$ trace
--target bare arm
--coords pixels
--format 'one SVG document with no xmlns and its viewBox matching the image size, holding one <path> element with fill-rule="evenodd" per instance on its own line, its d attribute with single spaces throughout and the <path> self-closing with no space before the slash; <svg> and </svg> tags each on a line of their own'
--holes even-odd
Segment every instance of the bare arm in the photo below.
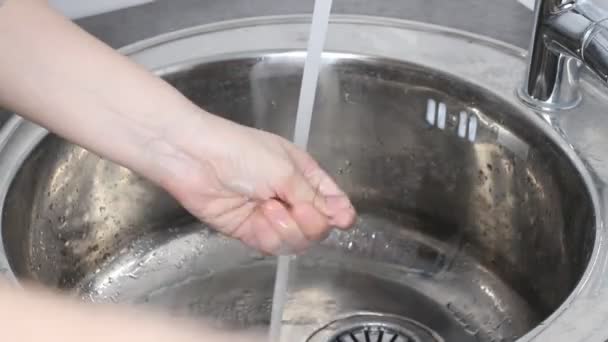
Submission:
<svg viewBox="0 0 608 342">
<path fill-rule="evenodd" d="M 169 140 L 172 131 L 179 129 L 182 133 L 190 127 L 202 134 L 202 130 L 213 130 L 214 122 L 222 122 L 193 105 L 171 87 L 92 37 L 48 7 L 45 1 L 33 0 L 0 0 L 0 99 L 0 105 L 44 126 L 56 133 L 105 157 L 130 168 L 161 184 L 169 172 L 178 172 L 180 166 L 173 163 L 170 170 L 162 167 L 170 157 L 161 156 L 172 148 L 162 144 L 163 139 Z M 162 316 L 153 316 L 115 307 L 94 307 L 75 302 L 39 289 L 16 290 L 6 286 L 0 279 L 0 323 L 4 340 L 19 342 L 79 342 L 83 340 L 105 342 L 162 342 L 243 341 L 259 341 L 253 336 L 226 336 L 207 328 L 174 321 Z M 176 127 L 176 123 L 182 123 L 183 127 Z"/>
<path fill-rule="evenodd" d="M 310 156 L 280 137 L 233 123 L 206 112 L 189 101 L 171 86 L 97 40 L 48 7 L 44 0 L 5 0 L 0 9 L 0 106 L 9 109 L 106 158 L 133 170 L 163 187 L 194 215 L 220 231 L 258 249 L 272 254 L 285 247 L 299 250 L 326 235 L 331 227 L 346 229 L 354 222 L 355 213 L 348 198 Z M 91 308 L 36 294 L 30 296 L 0 288 L 0 319 L 3 336 L 7 341 L 77 342 L 81 332 L 91 336 L 105 336 L 91 341 L 135 342 L 140 341 L 202 341 L 194 329 L 178 330 L 162 323 L 133 320 L 133 315 L 116 316 L 110 311 L 95 311 Z M 221 341 L 217 335 L 208 335 L 206 340 Z"/>
<path fill-rule="evenodd" d="M 265 335 L 255 331 L 232 333 L 215 331 L 199 322 L 194 324 L 149 313 L 143 313 L 130 309 L 117 310 L 114 306 L 101 306 L 95 307 L 61 298 L 43 290 L 31 288 L 26 292 L 13 290 L 0 282 L 0 323 L 3 341 L 22 342 L 79 342 L 83 341 L 94 342 L 219 342 L 227 341 L 242 342 L 265 342 Z"/>
<path fill-rule="evenodd" d="M 68 139 L 100 155 L 135 171 L 165 188 L 196 216 L 212 225 L 220 231 L 239 239 L 252 246 L 273 253 L 286 243 L 295 249 L 306 247 L 308 242 L 323 237 L 330 227 L 348 228 L 354 220 L 355 213 L 347 197 L 310 156 L 279 137 L 232 123 L 202 110 L 168 84 L 105 45 L 54 11 L 42 0 L 6 0 L 0 11 L 0 104 Z"/>
<path fill-rule="evenodd" d="M 77 27 L 72 22 L 50 9 L 44 0 L 6 0 L 0 10 L 0 104 L 68 139 L 112 160 L 160 181 L 164 176 L 158 168 L 158 162 L 153 154 L 144 152 L 144 148 L 151 140 L 158 139 L 161 132 L 169 134 L 177 129 L 178 124 L 182 130 L 193 120 L 205 122 L 197 125 L 197 129 L 209 129 L 211 115 L 200 110 L 170 86 Z"/>
</svg>

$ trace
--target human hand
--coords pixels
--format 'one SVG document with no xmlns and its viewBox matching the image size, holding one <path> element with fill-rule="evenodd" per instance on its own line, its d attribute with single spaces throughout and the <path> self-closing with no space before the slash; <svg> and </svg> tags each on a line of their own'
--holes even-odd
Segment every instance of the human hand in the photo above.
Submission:
<svg viewBox="0 0 608 342">
<path fill-rule="evenodd" d="M 277 253 L 283 246 L 296 252 L 327 234 L 330 226 L 346 228 L 353 222 L 355 213 L 346 196 L 306 153 L 299 150 L 282 138 L 238 125 L 205 112 L 164 81 L 96 39 L 56 12 L 44 1 L 7 1 L 0 12 L 0 50 L 12 52 L 0 54 L 0 102 L 2 106 L 99 155 L 142 175 L 165 188 L 193 214 L 225 234 L 238 238 L 249 245 L 269 253 Z M 44 34 L 29 28 L 34 26 L 44 27 Z"/>
<path fill-rule="evenodd" d="M 166 133 L 171 148 L 165 148 L 165 153 L 159 153 L 159 162 L 166 171 L 160 182 L 162 186 L 181 202 L 184 207 L 197 217 L 227 235 L 241 240 L 248 245 L 270 254 L 301 251 L 309 246 L 310 242 L 321 239 L 329 232 L 330 227 L 345 229 L 351 226 L 355 217 L 353 206 L 345 194 L 308 154 L 283 138 L 276 135 L 239 125 L 207 113 L 200 114 L 179 129 L 179 134 Z"/>
<path fill-rule="evenodd" d="M 169 316 L 160 312 L 151 312 L 148 307 L 141 309 L 117 305 L 88 305 L 79 301 L 37 286 L 27 285 L 22 289 L 12 288 L 0 280 L 0 301 L 2 305 L 0 312 L 0 319 L 3 323 L 3 338 L 9 341 L 79 342 L 85 340 L 89 342 L 217 342 L 263 342 L 268 340 L 266 332 L 257 329 L 243 330 L 232 332 L 214 329 L 204 321 L 193 321 Z"/>
</svg>

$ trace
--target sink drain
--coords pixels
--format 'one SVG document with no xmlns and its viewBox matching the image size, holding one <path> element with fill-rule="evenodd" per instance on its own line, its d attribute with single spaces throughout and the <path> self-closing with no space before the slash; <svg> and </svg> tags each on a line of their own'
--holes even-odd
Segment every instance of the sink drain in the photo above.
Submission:
<svg viewBox="0 0 608 342">
<path fill-rule="evenodd" d="M 307 342 L 445 342 L 442 338 L 431 329 L 417 322 L 410 319 L 398 316 L 376 313 L 357 313 L 334 321 L 323 327 L 311 335 Z"/>
<path fill-rule="evenodd" d="M 348 331 L 341 332 L 339 335 L 333 337 L 329 342 L 371 342 L 369 341 L 378 342 L 417 342 L 421 340 L 409 332 L 397 331 L 389 327 L 374 325 L 369 325 L 361 327 L 355 328 Z M 426 342 L 425 340 L 420 342 Z"/>
</svg>

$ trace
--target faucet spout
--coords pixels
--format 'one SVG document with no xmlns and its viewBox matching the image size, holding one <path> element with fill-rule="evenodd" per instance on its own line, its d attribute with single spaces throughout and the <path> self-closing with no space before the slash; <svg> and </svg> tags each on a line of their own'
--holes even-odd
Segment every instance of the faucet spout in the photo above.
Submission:
<svg viewBox="0 0 608 342">
<path fill-rule="evenodd" d="M 528 68 L 524 84 L 519 93 L 521 98 L 530 105 L 545 110 L 556 110 L 573 108 L 581 101 L 581 95 L 579 89 L 579 74 L 581 66 L 585 66 L 604 81 L 608 83 L 608 0 L 537 0 L 536 5 L 534 30 L 528 57 Z"/>
</svg>

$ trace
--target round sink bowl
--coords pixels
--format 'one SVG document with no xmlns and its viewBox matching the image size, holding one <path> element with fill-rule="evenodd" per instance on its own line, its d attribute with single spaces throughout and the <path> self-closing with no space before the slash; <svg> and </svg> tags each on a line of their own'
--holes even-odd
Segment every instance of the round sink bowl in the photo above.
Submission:
<svg viewBox="0 0 608 342">
<path fill-rule="evenodd" d="M 524 61 L 516 50 L 470 35 L 412 23 L 350 18 L 333 22 L 323 65 L 310 138 L 310 151 L 351 196 L 361 216 L 350 232 L 336 232 L 306 255 L 298 258 L 284 319 L 294 339 L 314 341 L 370 341 L 514 341 L 538 328 L 551 326 L 551 317 L 559 315 L 587 277 L 590 263 L 597 251 L 596 210 L 584 168 L 544 121 L 517 103 L 513 94 Z M 12 119 L 0 136 L 2 235 L 5 274 L 16 281 L 29 280 L 77 294 L 85 300 L 160 306 L 176 315 L 210 318 L 233 329 L 268 325 L 276 262 L 216 233 L 187 214 L 174 199 L 139 176 L 59 138 L 24 120 Z M 144 42 L 123 51 L 159 74 L 200 106 L 237 122 L 292 137 L 308 25 L 299 18 L 276 18 L 236 22 L 181 32 Z"/>
</svg>

